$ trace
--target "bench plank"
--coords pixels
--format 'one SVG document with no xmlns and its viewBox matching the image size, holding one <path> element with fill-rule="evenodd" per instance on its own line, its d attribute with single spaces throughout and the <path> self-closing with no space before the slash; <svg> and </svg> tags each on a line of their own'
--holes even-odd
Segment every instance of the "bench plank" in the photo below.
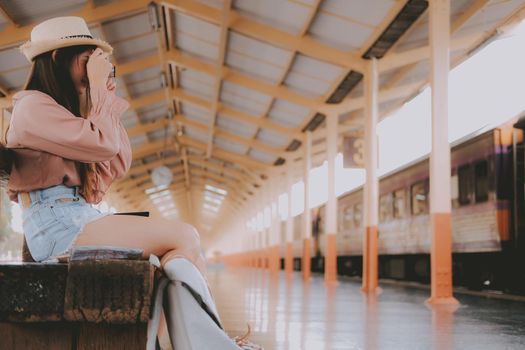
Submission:
<svg viewBox="0 0 525 350">
<path fill-rule="evenodd" d="M 25 322 L 57 321 L 63 318 L 64 299 L 67 276 L 67 265 L 61 264 L 18 263 L 0 265 L 0 321 Z"/>
<path fill-rule="evenodd" d="M 69 263 L 69 269 L 65 295 L 64 316 L 66 320 L 73 321 L 123 323 L 148 322 L 152 301 L 154 267 L 147 261 L 107 260 L 98 261 L 86 260 L 84 261 L 73 261 Z"/>
</svg>

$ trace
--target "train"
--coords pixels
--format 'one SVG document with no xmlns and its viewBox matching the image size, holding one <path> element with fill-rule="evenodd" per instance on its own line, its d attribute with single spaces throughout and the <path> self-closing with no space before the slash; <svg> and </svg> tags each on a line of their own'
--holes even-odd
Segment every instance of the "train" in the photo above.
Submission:
<svg viewBox="0 0 525 350">
<path fill-rule="evenodd" d="M 525 163 L 524 141 L 525 113 L 500 125 L 471 134 L 451 144 L 451 212 L 453 247 L 453 285 L 474 290 L 491 290 L 524 295 L 525 291 Z M 431 230 L 429 210 L 429 159 L 427 155 L 379 178 L 379 216 L 378 233 L 379 277 L 385 279 L 430 283 L 430 256 Z M 363 188 L 359 187 L 338 196 L 337 271 L 340 276 L 361 276 L 362 271 L 363 225 Z M 325 205 L 312 209 L 312 271 L 322 273 L 324 269 L 325 237 L 324 229 Z M 301 270 L 302 248 L 302 214 L 294 217 L 293 247 L 294 269 Z M 284 264 L 285 248 L 280 251 L 282 268 Z M 285 242 L 284 223 L 282 223 L 281 242 Z"/>
</svg>

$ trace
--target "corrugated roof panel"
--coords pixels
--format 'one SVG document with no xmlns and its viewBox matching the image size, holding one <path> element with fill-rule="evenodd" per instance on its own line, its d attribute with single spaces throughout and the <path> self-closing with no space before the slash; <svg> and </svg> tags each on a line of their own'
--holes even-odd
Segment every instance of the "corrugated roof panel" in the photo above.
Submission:
<svg viewBox="0 0 525 350">
<path fill-rule="evenodd" d="M 299 92 L 305 92 L 310 95 L 318 97 L 328 93 L 332 85 L 339 76 L 343 74 L 344 70 L 340 67 L 335 65 L 311 58 L 301 54 L 297 54 L 289 73 L 284 82 L 285 85 Z"/>
<path fill-rule="evenodd" d="M 0 68 L 0 72 L 8 71 L 19 68 L 29 69 L 30 64 L 25 57 L 17 47 L 14 47 L 9 49 L 3 50 L 0 51 L 0 62 L 2 62 Z"/>
<path fill-rule="evenodd" d="M 387 71 L 384 71 L 380 72 L 379 77 L 379 86 L 384 86 L 384 84 L 388 83 L 391 79 L 399 73 L 399 69 L 397 67 L 396 69 L 392 69 Z"/>
<path fill-rule="evenodd" d="M 18 25 L 28 25 L 33 23 L 37 23 L 50 18 L 69 15 L 82 9 L 86 5 L 86 0 L 65 0 L 45 1 L 23 0 L 19 0 L 15 1 L 2 1 L 2 5 L 4 9 Z"/>
<path fill-rule="evenodd" d="M 157 103 L 149 105 L 138 110 L 139 117 L 142 122 L 146 122 L 153 121 L 166 116 L 168 112 L 167 106 L 165 100 Z"/>
<path fill-rule="evenodd" d="M 9 24 L 10 26 L 10 22 L 8 22 L 6 18 L 2 16 L 0 16 L 0 31 L 3 31 Z"/>
<path fill-rule="evenodd" d="M 216 25 L 182 13 L 175 11 L 175 19 L 174 17 L 175 31 L 174 37 L 176 47 L 186 52 L 199 57 L 204 58 L 210 61 L 217 61 L 219 51 L 218 47 L 220 36 L 220 27 Z"/>
<path fill-rule="evenodd" d="M 106 5 L 114 2 L 117 0 L 92 0 L 95 6 L 96 7 Z"/>
<path fill-rule="evenodd" d="M 162 90 L 159 78 L 152 78 L 139 82 L 135 84 L 128 84 L 128 89 L 130 93 L 133 98 L 144 95 L 152 93 L 156 91 Z"/>
<path fill-rule="evenodd" d="M 204 124 L 209 124 L 211 116 L 211 111 L 205 108 L 191 104 L 192 103 L 182 102 L 181 105 L 181 113 L 189 119 L 196 120 Z"/>
<path fill-rule="evenodd" d="M 297 127 L 301 125 L 306 122 L 305 118 L 309 115 L 310 111 L 308 108 L 287 102 L 287 101 L 277 99 L 274 103 L 268 115 L 269 119 L 276 121 L 287 126 Z"/>
<path fill-rule="evenodd" d="M 456 19 L 464 12 L 468 9 L 469 6 L 473 4 L 477 0 L 455 0 L 450 2 L 450 7 L 451 23 Z"/>
<path fill-rule="evenodd" d="M 125 84 L 122 78 L 117 77 L 116 80 L 116 86 L 117 84 L 116 92 L 115 92 L 117 96 L 127 99 L 130 99 L 130 97 L 127 92 Z"/>
<path fill-rule="evenodd" d="M 381 24 L 392 8 L 398 1 L 394 0 L 354 0 L 350 1 L 344 0 L 325 0 L 321 2 L 320 12 L 334 14 L 343 18 L 347 21 L 352 21 L 360 24 L 364 26 L 375 27 Z"/>
<path fill-rule="evenodd" d="M 295 71 L 290 71 L 285 80 L 284 85 L 297 92 L 314 97 L 319 97 L 329 92 L 332 84 L 326 81 L 319 80 L 311 76 L 299 73 Z"/>
<path fill-rule="evenodd" d="M 257 126 L 253 124 L 241 121 L 228 117 L 223 114 L 219 114 L 217 120 L 217 126 L 225 131 L 246 137 L 252 137 L 257 130 Z"/>
<path fill-rule="evenodd" d="M 198 2 L 200 2 L 212 7 L 219 8 L 217 9 L 222 9 L 223 7 L 223 0 L 198 0 Z"/>
<path fill-rule="evenodd" d="M 124 77 L 131 95 L 135 97 L 161 88 L 161 80 L 160 76 L 161 72 L 159 66 L 155 66 L 146 69 L 128 74 Z"/>
<path fill-rule="evenodd" d="M 138 14 L 106 22 L 103 24 L 103 28 L 106 40 L 111 43 L 146 34 L 152 33 L 147 11 Z"/>
<path fill-rule="evenodd" d="M 161 71 L 159 66 L 153 66 L 146 69 L 138 71 L 133 72 L 129 74 L 125 75 L 125 78 L 126 82 L 131 84 L 147 79 L 155 77 L 159 79 L 159 85 L 160 83 L 160 75 Z"/>
<path fill-rule="evenodd" d="M 8 90 L 19 90 L 22 88 L 29 73 L 29 67 L 24 68 L 2 73 L 0 77 L 0 85 L 1 85 Z"/>
<path fill-rule="evenodd" d="M 427 61 L 422 61 L 417 63 L 414 68 L 409 71 L 404 77 L 397 82 L 396 86 L 401 86 L 407 84 L 420 82 L 424 80 L 428 80 L 430 71 L 429 62 Z"/>
<path fill-rule="evenodd" d="M 299 74 L 304 74 L 316 79 L 328 82 L 332 82 L 340 77 L 345 71 L 345 69 L 339 66 L 309 57 L 302 54 L 297 54 L 293 64 L 290 70 L 296 72 Z"/>
<path fill-rule="evenodd" d="M 276 47 L 231 31 L 228 43 L 228 50 L 226 58 L 226 64 L 238 70 L 268 81 L 276 84 L 285 72 L 286 67 L 293 54 L 293 52 Z"/>
<path fill-rule="evenodd" d="M 206 128 L 210 128 L 211 113 L 210 112 L 204 113 L 193 113 L 187 111 L 187 109 L 185 114 L 184 114 L 186 118 L 192 121 L 195 121 L 202 125 L 203 127 L 206 126 Z"/>
<path fill-rule="evenodd" d="M 112 44 L 114 50 L 113 54 L 119 63 L 123 63 L 132 60 L 137 59 L 155 54 L 158 52 L 156 44 L 155 33 L 150 33 L 143 36 L 138 37 L 128 40 L 115 43 Z"/>
<path fill-rule="evenodd" d="M 351 1 L 341 0 L 327 0 L 322 2 L 320 9 L 311 26 L 309 32 L 312 37 L 340 50 L 352 51 L 359 50 L 370 37 L 373 33 L 376 27 L 381 23 L 395 3 L 394 1 L 386 0 L 355 0 Z M 350 35 L 340 35 L 343 33 L 353 33 Z"/>
<path fill-rule="evenodd" d="M 285 135 L 271 131 L 267 129 L 261 129 L 258 133 L 256 139 L 264 143 L 274 147 L 281 148 L 289 144 L 289 139 L 287 135 Z"/>
<path fill-rule="evenodd" d="M 188 69 L 184 69 L 180 72 L 179 79 L 179 85 L 188 93 L 192 95 L 200 97 L 211 101 L 215 93 L 214 89 L 215 85 L 215 77 L 209 75 L 195 70 Z"/>
<path fill-rule="evenodd" d="M 266 111 L 267 108 L 273 97 L 238 85 L 227 81 L 223 81 L 220 100 L 232 106 L 255 116 L 259 116 Z"/>
<path fill-rule="evenodd" d="M 299 34 L 301 29 L 312 11 L 312 6 L 295 2 L 282 0 L 267 0 L 263 1 L 243 0 L 234 0 L 233 6 L 238 12 L 247 17 L 252 19 L 294 34 Z"/>
<path fill-rule="evenodd" d="M 128 109 L 120 118 L 125 128 L 130 128 L 138 124 L 138 119 L 137 115 L 134 110 Z"/>
<path fill-rule="evenodd" d="M 148 134 L 147 135 L 151 141 L 165 140 L 169 140 L 169 138 L 174 134 L 170 133 L 169 127 L 163 127 L 151 132 L 146 133 Z"/>
<path fill-rule="evenodd" d="M 524 0 L 510 0 L 506 1 L 496 0 L 492 0 L 480 11 L 470 18 L 458 32 L 458 36 L 476 33 L 485 32 L 500 22 L 511 14 L 524 4 Z"/>
<path fill-rule="evenodd" d="M 197 140 L 204 143 L 208 142 L 209 136 L 209 134 L 200 130 L 193 128 L 189 127 L 185 127 L 184 130 L 186 135 L 193 139 Z"/>
<path fill-rule="evenodd" d="M 244 155 L 248 151 L 248 147 L 244 145 L 219 137 L 215 137 L 214 142 L 218 147 L 231 152 L 238 154 Z"/>
<path fill-rule="evenodd" d="M 264 163 L 271 164 L 275 161 L 276 157 L 272 155 L 270 155 L 264 152 L 259 151 L 255 149 L 251 149 L 248 154 L 250 157 L 256 160 L 260 161 Z"/>
<path fill-rule="evenodd" d="M 132 147 L 132 148 L 136 148 L 145 144 L 148 142 L 148 138 L 144 134 L 140 134 L 132 137 L 130 137 L 130 143 Z"/>
</svg>

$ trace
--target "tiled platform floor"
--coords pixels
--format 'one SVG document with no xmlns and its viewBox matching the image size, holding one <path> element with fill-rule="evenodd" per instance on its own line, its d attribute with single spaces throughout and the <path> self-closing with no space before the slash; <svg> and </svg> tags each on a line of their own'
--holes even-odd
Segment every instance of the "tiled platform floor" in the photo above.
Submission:
<svg viewBox="0 0 525 350">
<path fill-rule="evenodd" d="M 252 326 L 253 340 L 265 346 L 265 350 L 296 349 L 326 350 L 347 349 L 477 349 L 525 349 L 525 302 L 497 300 L 473 296 L 456 295 L 461 304 L 454 312 L 448 309 L 433 309 L 424 304 L 430 291 L 389 285 L 382 286 L 382 293 L 375 297 L 367 297 L 361 293 L 359 281 L 341 280 L 336 286 L 326 287 L 322 276 L 314 276 L 309 283 L 304 283 L 299 273 L 295 272 L 291 279 L 287 279 L 283 271 L 273 279 L 266 270 L 224 268 L 216 265 L 209 267 L 209 279 L 225 327 L 231 336 L 242 334 L 248 321 Z"/>
</svg>

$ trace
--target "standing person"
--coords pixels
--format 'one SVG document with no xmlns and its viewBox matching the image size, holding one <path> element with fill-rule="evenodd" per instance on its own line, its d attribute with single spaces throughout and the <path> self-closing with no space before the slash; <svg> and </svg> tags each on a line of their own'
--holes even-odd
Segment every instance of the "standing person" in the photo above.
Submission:
<svg viewBox="0 0 525 350">
<path fill-rule="evenodd" d="M 134 216 L 120 216 L 103 214 L 90 205 L 100 202 L 113 181 L 123 177 L 130 168 L 132 155 L 129 138 L 119 118 L 129 106 L 128 102 L 115 95 L 116 83 L 108 78 L 113 67 L 109 60 L 112 49 L 108 43 L 92 37 L 84 19 L 77 17 L 60 17 L 45 21 L 33 28 L 30 40 L 21 46 L 22 53 L 33 64 L 24 89 L 13 96 L 13 110 L 10 124 L 5 136 L 6 148 L 2 147 L 2 165 L 7 156 L 11 156 L 12 164 L 5 172 L 10 173 L 7 188 L 10 198 L 22 206 L 23 228 L 29 250 L 35 261 L 44 261 L 67 253 L 75 246 L 113 246 L 143 249 L 144 257 L 161 256 L 161 266 L 167 278 L 173 281 L 187 276 L 218 321 L 218 315 L 205 278 L 205 261 L 201 254 L 199 235 L 191 225 L 180 221 Z M 212 323 L 212 328 L 200 327 L 207 334 L 194 334 L 196 327 L 180 317 L 182 313 L 168 315 L 168 326 L 172 329 L 181 325 L 196 338 L 205 338 L 203 342 L 195 341 L 195 348 L 240 349 L 223 332 L 218 322 Z M 188 344 L 193 347 L 179 346 L 174 349 L 194 349 L 192 339 Z M 204 317 L 199 322 L 208 322 Z"/>
</svg>

